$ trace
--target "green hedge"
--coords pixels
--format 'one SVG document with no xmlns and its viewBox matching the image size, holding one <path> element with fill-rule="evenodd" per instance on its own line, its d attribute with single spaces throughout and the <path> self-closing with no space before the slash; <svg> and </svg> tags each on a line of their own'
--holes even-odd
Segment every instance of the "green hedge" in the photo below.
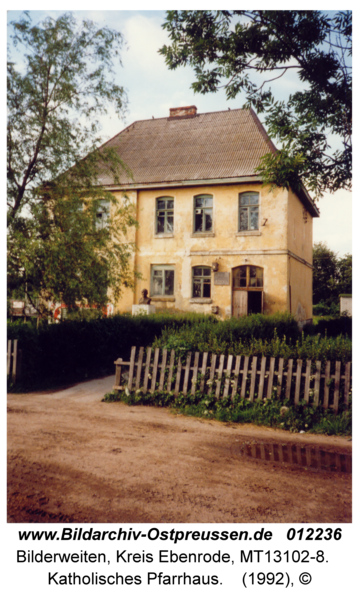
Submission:
<svg viewBox="0 0 359 600">
<path fill-rule="evenodd" d="M 272 316 L 254 315 L 238 319 L 219 321 L 213 316 L 206 316 L 193 313 L 173 314 L 160 313 L 148 316 L 117 315 L 108 319 L 101 318 L 85 321 L 65 321 L 59 324 L 42 324 L 39 329 L 29 323 L 8 323 L 8 339 L 18 339 L 23 358 L 21 386 L 27 389 L 94 378 L 114 372 L 114 361 L 119 357 L 129 360 L 131 346 L 145 346 L 165 347 L 176 350 L 177 354 L 185 356 L 188 351 L 212 352 L 218 354 L 281 356 L 285 358 L 310 358 L 314 360 L 351 360 L 351 343 L 348 338 L 351 333 L 351 318 L 345 317 L 330 320 L 320 319 L 317 325 L 306 328 L 307 333 L 312 334 L 312 338 L 300 334 L 294 317 L 288 314 L 279 313 Z M 338 337 L 329 338 L 330 334 Z"/>
<path fill-rule="evenodd" d="M 160 338 L 156 339 L 155 346 L 176 350 L 182 348 L 188 351 L 207 351 L 215 353 L 238 353 L 233 351 L 243 343 L 253 340 L 272 340 L 285 337 L 293 343 L 300 338 L 300 333 L 294 317 L 288 313 L 277 313 L 270 316 L 259 314 L 252 315 L 238 319 L 234 318 L 213 323 L 205 321 L 183 326 L 180 330 L 172 327 L 164 330 Z"/>
<path fill-rule="evenodd" d="M 327 316 L 323 316 L 318 319 L 316 323 L 311 325 L 306 325 L 304 328 L 304 333 L 308 335 L 318 335 L 330 337 L 336 337 L 340 335 L 346 336 L 352 340 L 352 318 L 347 316 L 333 317 Z"/>
<path fill-rule="evenodd" d="M 44 323 L 37 329 L 32 323 L 8 323 L 8 339 L 18 339 L 19 347 L 22 351 L 22 369 L 21 386 L 31 388 L 39 386 L 45 387 L 50 383 L 77 381 L 88 378 L 93 378 L 114 372 L 113 362 L 118 358 L 129 359 L 131 346 L 150 346 L 168 325 L 175 329 L 204 320 L 209 322 L 217 320 L 213 317 L 191 314 L 168 315 L 160 313 L 156 315 L 131 317 L 127 315 L 117 315 L 113 317 L 79 321 L 71 320 L 51 325 Z"/>
<path fill-rule="evenodd" d="M 294 317 L 288 314 L 278 313 L 272 316 L 256 315 L 212 323 L 201 322 L 194 324 L 190 327 L 186 325 L 179 330 L 172 328 L 166 328 L 160 337 L 155 340 L 154 347 L 165 348 L 176 351 L 176 356 L 184 358 L 188 352 L 198 351 L 219 354 L 227 354 L 266 357 L 296 358 L 326 361 L 327 360 L 350 361 L 352 348 L 351 339 L 342 333 L 350 329 L 347 319 L 341 318 L 340 323 L 325 320 L 317 325 L 306 328 L 307 333 L 300 333 Z M 327 327 L 336 333 L 331 337 L 326 335 Z"/>
</svg>

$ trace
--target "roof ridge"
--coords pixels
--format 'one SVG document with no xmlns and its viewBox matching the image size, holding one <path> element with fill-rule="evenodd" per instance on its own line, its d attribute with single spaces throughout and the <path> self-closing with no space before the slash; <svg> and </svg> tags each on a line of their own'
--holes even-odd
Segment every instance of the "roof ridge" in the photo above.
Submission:
<svg viewBox="0 0 359 600">
<path fill-rule="evenodd" d="M 137 123 L 141 123 L 164 120 L 167 120 L 171 117 L 157 117 L 159 118 L 143 119 L 138 119 L 127 126 L 122 130 L 104 142 L 99 146 L 99 149 L 109 143 L 122 134 L 129 130 Z M 234 112 L 245 111 L 252 112 L 256 118 L 255 112 L 251 109 L 241 108 L 235 108 L 235 109 L 216 111 L 212 111 L 200 113 L 197 113 L 196 116 L 208 115 L 213 114 L 218 114 L 222 113 L 226 114 L 229 112 Z M 176 120 L 172 117 L 172 121 Z M 267 135 L 267 139 L 271 139 L 268 137 Z M 263 126 L 259 121 L 260 125 Z"/>
</svg>

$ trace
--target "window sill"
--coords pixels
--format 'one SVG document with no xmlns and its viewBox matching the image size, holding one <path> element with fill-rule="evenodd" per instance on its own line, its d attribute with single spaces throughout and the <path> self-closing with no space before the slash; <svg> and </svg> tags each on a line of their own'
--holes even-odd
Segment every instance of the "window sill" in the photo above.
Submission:
<svg viewBox="0 0 359 600">
<path fill-rule="evenodd" d="M 205 237 L 215 237 L 215 233 L 213 232 L 195 232 L 190 235 L 191 238 L 193 238 L 200 237 L 198 238 Z"/>
<path fill-rule="evenodd" d="M 174 236 L 174 234 L 172 233 L 157 233 L 153 236 L 156 238 L 173 238 Z"/>
<path fill-rule="evenodd" d="M 156 302 L 175 302 L 175 297 L 173 296 L 151 296 L 151 301 Z"/>
<path fill-rule="evenodd" d="M 261 232 L 257 230 L 252 230 L 254 231 L 243 231 L 235 233 L 236 237 L 247 236 L 261 236 L 262 234 Z"/>
<path fill-rule="evenodd" d="M 192 298 L 188 301 L 191 303 L 205 304 L 209 304 L 213 303 L 213 300 L 210 298 Z"/>
</svg>

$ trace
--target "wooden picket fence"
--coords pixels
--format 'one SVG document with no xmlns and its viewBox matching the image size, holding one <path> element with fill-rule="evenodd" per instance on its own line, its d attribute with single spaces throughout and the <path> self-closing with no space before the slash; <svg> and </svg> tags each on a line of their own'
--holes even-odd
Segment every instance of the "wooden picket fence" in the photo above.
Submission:
<svg viewBox="0 0 359 600">
<path fill-rule="evenodd" d="M 279 399 L 293 399 L 296 405 L 303 399 L 308 404 L 315 406 L 322 405 L 325 409 L 332 408 L 337 415 L 340 402 L 348 405 L 351 392 L 351 362 L 344 364 L 339 361 L 316 361 L 312 364 L 312 360 L 274 358 L 239 356 L 211 355 L 207 352 L 188 353 L 185 364 L 179 359 L 175 365 L 175 351 L 168 352 L 167 349 L 137 348 L 133 345 L 129 363 L 120 358 L 115 361 L 116 369 L 115 390 L 121 390 L 149 392 L 162 391 L 173 392 L 175 397 L 181 393 L 194 395 L 197 390 L 205 394 L 214 394 L 217 399 L 228 397 L 234 398 L 237 394 L 250 400 L 271 398 L 273 393 Z"/>
<path fill-rule="evenodd" d="M 18 347 L 18 340 L 8 340 L 7 349 L 7 376 L 11 379 L 14 384 L 18 378 L 19 379 L 21 372 L 21 351 Z"/>
</svg>

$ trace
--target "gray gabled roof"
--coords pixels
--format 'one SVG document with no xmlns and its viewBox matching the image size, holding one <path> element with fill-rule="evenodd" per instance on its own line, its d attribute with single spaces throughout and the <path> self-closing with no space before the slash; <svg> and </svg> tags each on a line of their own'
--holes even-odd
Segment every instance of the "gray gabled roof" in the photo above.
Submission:
<svg viewBox="0 0 359 600">
<path fill-rule="evenodd" d="M 236 109 L 209 113 L 136 121 L 106 143 L 103 148 L 116 148 L 121 158 L 131 171 L 133 179 L 123 171 L 120 178 L 122 186 L 128 184 L 132 187 L 161 184 L 169 184 L 200 181 L 236 180 L 247 177 L 256 177 L 255 169 L 259 164 L 262 156 L 267 153 L 277 151 L 253 109 Z M 314 206 L 307 193 L 302 199 L 312 213 Z M 113 183 L 107 175 L 101 178 L 101 184 L 109 186 Z"/>
<path fill-rule="evenodd" d="M 218 112 L 198 114 L 194 116 L 165 118 L 136 121 L 104 145 L 117 148 L 122 160 L 130 167 L 136 184 L 229 178 L 234 178 L 255 175 L 254 168 L 258 165 L 263 154 L 276 150 L 257 117 L 252 110 L 237 109 Z M 123 176 L 120 183 L 132 183 L 128 176 Z M 110 180 L 106 180 L 101 183 L 109 184 Z"/>
</svg>

